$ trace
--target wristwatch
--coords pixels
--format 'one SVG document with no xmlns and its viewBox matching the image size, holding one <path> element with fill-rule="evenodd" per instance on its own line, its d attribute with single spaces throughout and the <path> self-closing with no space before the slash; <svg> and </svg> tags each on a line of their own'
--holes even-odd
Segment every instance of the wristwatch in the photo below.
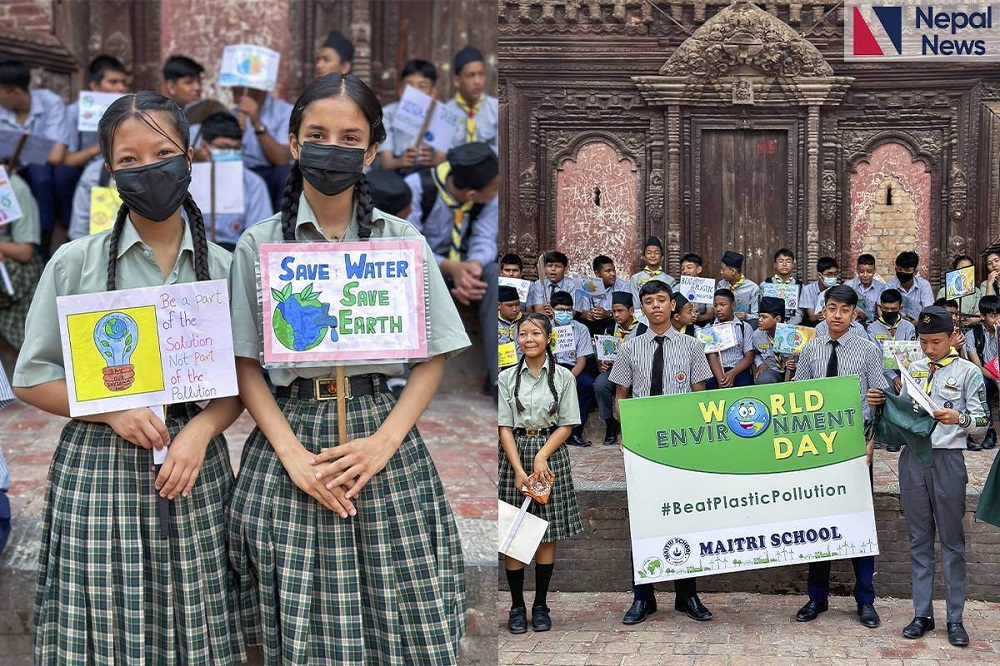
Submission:
<svg viewBox="0 0 1000 666">
<path fill-rule="evenodd" d="M 267 131 L 267 127 L 263 125 L 259 125 L 261 126 L 259 127 L 254 128 L 254 131 L 255 135 L 261 135 L 266 133 Z"/>
</svg>

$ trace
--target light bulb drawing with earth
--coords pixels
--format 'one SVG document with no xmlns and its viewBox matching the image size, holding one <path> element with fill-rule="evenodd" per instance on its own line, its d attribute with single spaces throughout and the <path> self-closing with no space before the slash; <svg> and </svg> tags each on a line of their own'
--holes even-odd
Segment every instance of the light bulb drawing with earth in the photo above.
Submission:
<svg viewBox="0 0 1000 666">
<path fill-rule="evenodd" d="M 94 343 L 107 365 L 103 370 L 103 377 L 106 388 L 111 391 L 124 391 L 131 387 L 135 379 L 135 371 L 130 359 L 138 344 L 138 326 L 133 318 L 121 312 L 110 312 L 99 319 L 94 328 Z"/>
</svg>

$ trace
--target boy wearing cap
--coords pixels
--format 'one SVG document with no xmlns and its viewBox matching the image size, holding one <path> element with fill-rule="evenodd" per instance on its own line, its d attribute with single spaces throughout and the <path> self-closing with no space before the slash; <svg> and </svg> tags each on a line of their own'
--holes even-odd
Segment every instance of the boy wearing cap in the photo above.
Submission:
<svg viewBox="0 0 1000 666">
<path fill-rule="evenodd" d="M 573 427 L 572 433 L 565 443 L 574 446 L 588 447 L 592 444 L 582 437 L 587 418 L 594 405 L 594 387 L 595 376 L 588 368 L 595 354 L 591 336 L 587 328 L 581 323 L 573 318 L 573 298 L 567 291 L 556 291 L 549 300 L 553 314 L 553 330 L 558 327 L 572 327 L 574 348 L 570 350 L 555 353 L 554 357 L 557 363 L 569 369 L 575 377 L 579 408 L 581 422 Z"/>
<path fill-rule="evenodd" d="M 406 220 L 412 212 L 412 193 L 402 177 L 396 171 L 374 170 L 365 175 L 374 207 L 382 211 Z"/>
<path fill-rule="evenodd" d="M 399 108 L 399 101 L 383 106 L 383 122 L 386 132 L 386 139 L 379 147 L 382 170 L 397 170 L 404 175 L 412 170 L 435 166 L 446 160 L 446 153 L 435 149 L 423 142 L 418 149 L 410 144 L 415 140 L 410 135 L 400 131 L 395 119 Z M 437 70 L 433 63 L 419 59 L 410 59 L 404 64 L 397 88 L 397 96 L 401 99 L 407 85 L 436 99 Z"/>
<path fill-rule="evenodd" d="M 781 248 L 774 253 L 773 262 L 775 272 L 772 276 L 765 279 L 763 283 L 797 285 L 801 298 L 802 285 L 793 274 L 796 266 L 795 254 L 789 248 Z M 795 308 L 786 308 L 783 317 L 783 322 L 798 326 L 802 319 L 801 309 Z"/>
<path fill-rule="evenodd" d="M 884 346 L 887 341 L 913 341 L 917 339 L 915 330 L 912 324 L 901 317 L 902 295 L 895 289 L 883 289 L 880 294 L 875 317 L 868 326 L 867 333 L 869 339 L 878 346 L 884 362 Z M 885 369 L 884 372 L 888 385 L 894 388 L 895 393 L 899 394 L 902 387 L 899 369 Z M 887 452 L 900 452 L 900 444 L 897 442 L 885 442 Z"/>
<path fill-rule="evenodd" d="M 606 433 L 602 444 L 609 446 L 617 443 L 620 432 L 620 423 L 614 413 L 615 385 L 610 381 L 609 376 L 613 363 L 609 361 L 601 361 L 599 367 L 600 373 L 595 380 L 594 387 L 599 416 L 606 423 Z M 612 323 L 608 324 L 602 334 L 615 336 L 620 341 L 619 346 L 636 335 L 646 331 L 646 327 L 640 323 L 634 314 L 634 303 L 632 294 L 626 291 L 614 291 L 611 296 Z"/>
<path fill-rule="evenodd" d="M 917 459 L 910 447 L 906 447 L 899 457 L 900 495 L 910 543 L 912 593 L 915 617 L 901 632 L 904 637 L 915 640 L 934 628 L 932 597 L 933 593 L 935 564 L 934 542 L 936 528 L 942 551 L 942 570 L 945 582 L 947 634 L 951 645 L 963 647 L 970 643 L 962 621 L 966 592 L 966 564 L 963 519 L 965 512 L 967 476 L 964 453 L 967 438 L 982 435 L 988 426 L 986 391 L 981 372 L 975 365 L 959 357 L 952 348 L 951 338 L 954 328 L 952 316 L 945 308 L 932 306 L 922 310 L 917 317 L 916 329 L 925 358 L 910 364 L 910 373 L 938 408 L 932 415 L 939 422 L 931 435 L 933 465 L 929 467 Z M 884 396 L 878 391 L 868 401 L 874 405 L 884 403 Z M 904 382 L 902 396 L 909 395 L 909 388 Z"/>
<path fill-rule="evenodd" d="M 618 278 L 614 261 L 609 257 L 602 254 L 593 259 L 592 266 L 595 276 L 600 279 L 604 288 L 603 294 L 596 296 L 589 296 L 579 288 L 574 295 L 574 310 L 579 313 L 579 318 L 587 327 L 592 335 L 601 334 L 612 322 L 611 307 L 613 303 L 613 293 L 628 290 L 628 284 L 623 280 Z"/>
<path fill-rule="evenodd" d="M 657 236 L 650 236 L 645 241 L 642 252 L 642 257 L 644 264 L 643 269 L 631 276 L 628 283 L 634 302 L 639 302 L 639 291 L 644 284 L 651 280 L 658 280 L 667 284 L 672 291 L 677 283 L 672 277 L 664 272 L 662 267 L 663 247 L 662 241 Z M 640 316 L 640 321 L 644 318 Z"/>
<path fill-rule="evenodd" d="M 717 289 L 729 289 L 735 297 L 735 315 L 739 320 L 748 322 L 752 328 L 756 328 L 760 295 L 760 287 L 741 273 L 745 256 L 736 252 L 726 250 L 723 255 L 720 270 L 720 279 L 717 285 Z"/>
<path fill-rule="evenodd" d="M 499 363 L 497 368 L 501 371 L 516 364 L 522 353 L 516 342 L 517 338 L 517 323 L 521 318 L 521 305 L 517 291 L 514 287 L 500 285 L 498 289 L 498 332 L 497 339 Z"/>
<path fill-rule="evenodd" d="M 352 42 L 338 31 L 330 31 L 317 53 L 315 64 L 315 74 L 317 78 L 333 73 L 350 74 L 355 47 Z"/>
<path fill-rule="evenodd" d="M 453 146 L 471 142 L 485 142 L 494 152 L 498 154 L 498 99 L 485 93 L 486 75 L 485 60 L 480 50 L 468 45 L 455 55 L 453 63 L 453 83 L 456 90 L 456 96 L 448 102 L 447 106 L 465 120 L 459 126 L 452 142 Z"/>
<path fill-rule="evenodd" d="M 774 297 L 765 296 L 760 300 L 758 326 L 751 337 L 754 353 L 754 360 L 755 384 L 762 384 L 778 383 L 785 380 L 785 371 L 784 360 L 774 350 L 774 337 L 777 324 L 782 322 L 786 313 L 784 300 Z"/>
</svg>

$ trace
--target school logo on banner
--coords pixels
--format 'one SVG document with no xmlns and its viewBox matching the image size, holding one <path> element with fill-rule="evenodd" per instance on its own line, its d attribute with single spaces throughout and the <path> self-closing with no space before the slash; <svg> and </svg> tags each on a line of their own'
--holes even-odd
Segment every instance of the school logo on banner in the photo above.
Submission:
<svg viewBox="0 0 1000 666">
<path fill-rule="evenodd" d="M 844 60 L 856 62 L 875 59 L 904 61 L 911 60 L 954 60 L 1000 62 L 1000 3 L 973 3 L 950 1 L 931 1 L 916 3 L 874 3 L 857 0 L 848 0 L 845 6 L 845 27 Z"/>
</svg>

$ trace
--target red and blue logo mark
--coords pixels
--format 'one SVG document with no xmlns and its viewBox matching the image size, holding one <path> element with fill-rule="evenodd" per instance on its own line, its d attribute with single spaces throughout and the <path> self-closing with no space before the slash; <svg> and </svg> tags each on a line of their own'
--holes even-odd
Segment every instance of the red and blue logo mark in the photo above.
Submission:
<svg viewBox="0 0 1000 666">
<path fill-rule="evenodd" d="M 852 54 L 856 56 L 885 56 L 886 54 L 877 40 L 870 26 L 863 16 L 858 6 L 853 8 L 853 35 Z M 901 6 L 872 6 L 872 10 L 883 32 L 888 37 L 896 53 L 891 55 L 902 55 L 902 31 L 903 15 Z"/>
</svg>

